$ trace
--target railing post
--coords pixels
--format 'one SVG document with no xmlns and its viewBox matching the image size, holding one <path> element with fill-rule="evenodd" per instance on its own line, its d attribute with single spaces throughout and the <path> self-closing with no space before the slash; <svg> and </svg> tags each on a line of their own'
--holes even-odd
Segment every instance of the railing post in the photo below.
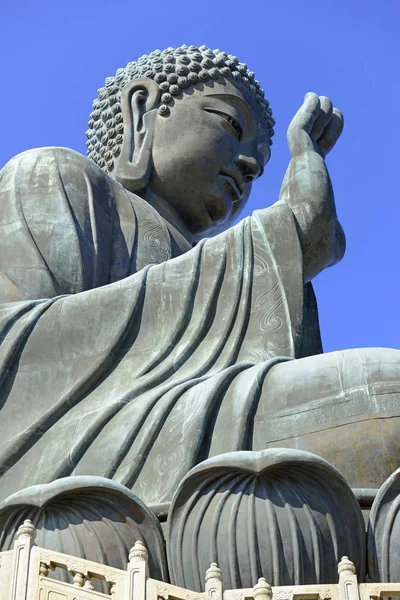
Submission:
<svg viewBox="0 0 400 600">
<path fill-rule="evenodd" d="M 216 600 L 222 600 L 223 589 L 222 582 L 222 571 L 218 567 L 216 563 L 212 563 L 206 572 L 205 579 L 205 591 L 208 596 Z"/>
<path fill-rule="evenodd" d="M 146 600 L 146 584 L 148 576 L 148 553 L 146 547 L 141 541 L 137 541 L 129 553 L 128 574 L 128 579 L 126 591 L 126 596 L 125 600 Z"/>
<path fill-rule="evenodd" d="M 272 588 L 267 582 L 265 578 L 259 578 L 258 583 L 254 586 L 253 591 L 253 596 L 254 600 L 272 600 L 273 593 Z"/>
<path fill-rule="evenodd" d="M 347 556 L 344 556 L 338 565 L 339 583 L 338 585 L 339 589 L 339 600 L 360 600 L 360 596 L 358 582 L 356 574 L 356 570 L 354 565 Z"/>
<path fill-rule="evenodd" d="M 11 593 L 10 600 L 26 600 L 28 591 L 28 581 L 31 549 L 34 544 L 34 540 L 36 536 L 36 530 L 31 521 L 26 519 L 23 524 L 19 528 L 17 532 L 17 539 L 14 546 L 14 556 L 13 571 L 11 585 Z"/>
</svg>

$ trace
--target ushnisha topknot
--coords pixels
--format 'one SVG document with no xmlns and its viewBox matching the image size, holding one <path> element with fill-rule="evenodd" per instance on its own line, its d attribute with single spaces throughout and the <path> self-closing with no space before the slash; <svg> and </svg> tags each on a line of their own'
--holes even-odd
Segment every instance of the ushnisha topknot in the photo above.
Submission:
<svg viewBox="0 0 400 600">
<path fill-rule="evenodd" d="M 168 116 L 170 109 L 168 105 L 188 88 L 199 82 L 206 82 L 212 79 L 227 78 L 240 83 L 253 94 L 267 125 L 271 139 L 274 133 L 273 127 L 275 123 L 269 103 L 259 83 L 252 72 L 234 56 L 226 54 L 218 49 L 212 50 L 204 45 L 199 47 L 182 45 L 179 49 L 170 47 L 162 51 L 156 50 L 139 58 L 136 62 L 129 62 L 125 68 L 118 69 L 115 76 L 105 79 L 105 87 L 98 89 L 98 97 L 94 100 L 87 131 L 87 156 L 109 174 L 114 168 L 114 158 L 120 154 L 123 138 L 123 122 L 120 101 L 121 90 L 133 79 L 145 76 L 155 81 L 162 92 L 160 105 L 158 109 L 160 115 Z"/>
</svg>

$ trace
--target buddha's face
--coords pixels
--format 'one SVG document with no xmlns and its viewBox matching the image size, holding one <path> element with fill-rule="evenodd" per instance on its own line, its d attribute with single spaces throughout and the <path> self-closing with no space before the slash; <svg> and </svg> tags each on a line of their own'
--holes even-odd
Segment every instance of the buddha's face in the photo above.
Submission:
<svg viewBox="0 0 400 600">
<path fill-rule="evenodd" d="M 270 155 L 268 130 L 254 98 L 247 90 L 228 81 L 220 80 L 204 85 L 199 84 L 174 102 L 168 117 L 157 115 L 155 124 L 152 151 L 153 166 L 148 187 L 172 206 L 180 215 L 196 239 L 215 234 L 229 226 L 238 216 L 245 205 L 250 194 L 252 182 L 261 175 Z"/>
</svg>

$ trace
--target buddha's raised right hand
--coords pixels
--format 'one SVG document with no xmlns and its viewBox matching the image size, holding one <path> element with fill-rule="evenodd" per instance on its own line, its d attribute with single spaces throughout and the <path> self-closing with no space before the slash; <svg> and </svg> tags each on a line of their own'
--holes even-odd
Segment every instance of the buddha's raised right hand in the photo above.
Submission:
<svg viewBox="0 0 400 600">
<path fill-rule="evenodd" d="M 323 159 L 332 150 L 343 130 L 343 116 L 339 109 L 333 107 L 330 99 L 325 96 L 319 96 L 311 92 L 305 95 L 304 102 L 293 118 L 288 128 L 287 137 L 289 148 L 292 158 L 308 152 L 317 152 Z"/>
<path fill-rule="evenodd" d="M 340 111 L 332 106 L 331 101 L 326 97 L 308 93 L 305 97 L 304 102 L 289 125 L 287 136 L 289 148 L 292 157 L 283 181 L 279 201 L 290 205 L 296 219 L 303 253 L 304 281 L 308 282 L 325 268 L 338 262 L 343 256 L 345 249 L 345 239 L 343 231 L 337 219 L 333 190 L 324 158 L 333 147 L 343 131 L 343 117 Z"/>
</svg>

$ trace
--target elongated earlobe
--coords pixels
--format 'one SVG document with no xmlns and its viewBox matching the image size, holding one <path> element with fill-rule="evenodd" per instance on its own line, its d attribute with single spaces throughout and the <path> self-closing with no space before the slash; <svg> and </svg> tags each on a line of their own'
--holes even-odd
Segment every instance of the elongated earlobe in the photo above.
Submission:
<svg viewBox="0 0 400 600">
<path fill-rule="evenodd" d="M 144 188 L 148 183 L 152 167 L 151 154 L 154 132 L 154 123 L 157 113 L 154 109 L 159 104 L 160 91 L 158 85 L 149 78 L 133 79 L 121 92 L 121 103 L 124 127 L 124 135 L 121 153 L 116 170 L 115 179 L 126 189 L 133 192 Z"/>
</svg>

